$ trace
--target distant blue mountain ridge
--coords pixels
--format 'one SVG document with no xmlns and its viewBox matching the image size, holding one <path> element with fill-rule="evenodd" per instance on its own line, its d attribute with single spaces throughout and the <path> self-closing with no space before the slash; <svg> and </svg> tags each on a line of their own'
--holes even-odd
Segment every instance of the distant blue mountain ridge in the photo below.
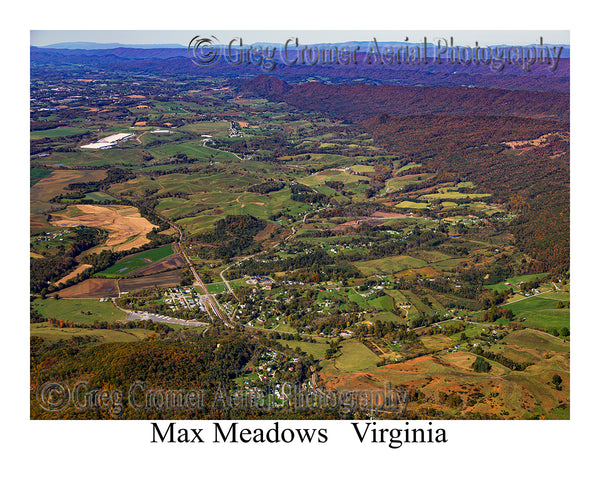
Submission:
<svg viewBox="0 0 600 480">
<path fill-rule="evenodd" d="M 82 42 L 64 42 L 43 46 L 38 47 L 40 48 L 67 49 L 81 49 L 90 50 L 103 49 L 126 48 L 148 49 L 165 48 L 187 48 L 183 45 L 177 44 L 132 44 L 110 43 Z"/>
<path fill-rule="evenodd" d="M 187 45 L 175 44 L 132 44 L 110 43 L 84 42 L 63 42 L 44 46 L 37 46 L 37 48 L 66 49 L 101 50 L 120 48 L 143 49 L 187 49 Z M 300 45 L 298 48 L 302 48 L 307 45 L 325 46 L 342 45 L 350 47 L 356 46 L 360 46 L 362 51 L 372 45 L 373 41 L 348 41 L 350 42 L 328 43 L 309 43 Z M 394 46 L 402 45 L 407 46 L 422 46 L 424 42 L 409 42 L 397 41 L 393 42 L 387 41 L 385 42 L 378 42 L 379 47 Z M 546 43 L 547 46 L 563 47 L 561 57 L 564 58 L 570 58 L 570 45 Z M 284 43 L 262 42 L 255 42 L 249 45 L 257 45 L 282 48 L 284 47 Z M 501 44 L 497 45 L 491 45 L 491 47 L 508 47 L 514 45 L 506 44 Z M 433 49 L 435 45 L 428 41 L 428 48 Z M 532 43 L 524 46 L 539 46 L 539 43 Z M 292 43 L 287 47 L 292 50 L 296 48 Z M 227 46 L 227 44 L 218 44 L 222 46 Z M 480 47 L 486 47 L 482 43 Z"/>
</svg>

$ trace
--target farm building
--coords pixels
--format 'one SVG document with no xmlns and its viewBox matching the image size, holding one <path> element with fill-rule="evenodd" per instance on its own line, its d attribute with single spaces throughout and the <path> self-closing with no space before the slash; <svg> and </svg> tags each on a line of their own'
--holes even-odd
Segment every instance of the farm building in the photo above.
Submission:
<svg viewBox="0 0 600 480">
<path fill-rule="evenodd" d="M 135 135 L 132 133 L 120 133 L 118 134 L 114 134 L 103 138 L 93 143 L 81 146 L 81 148 L 90 149 L 106 149 L 111 148 L 119 142 L 125 140 Z"/>
</svg>

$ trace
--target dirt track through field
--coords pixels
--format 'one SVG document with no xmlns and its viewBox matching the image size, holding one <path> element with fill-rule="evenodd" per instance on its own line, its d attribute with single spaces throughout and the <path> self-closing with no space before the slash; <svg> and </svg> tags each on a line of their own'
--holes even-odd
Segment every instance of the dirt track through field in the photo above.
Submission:
<svg viewBox="0 0 600 480">
<path fill-rule="evenodd" d="M 69 280 L 76 277 L 79 274 L 92 267 L 92 265 L 86 264 L 80 264 L 76 269 L 59 280 L 53 284 L 57 286 L 62 283 L 64 284 L 65 283 Z"/>
</svg>

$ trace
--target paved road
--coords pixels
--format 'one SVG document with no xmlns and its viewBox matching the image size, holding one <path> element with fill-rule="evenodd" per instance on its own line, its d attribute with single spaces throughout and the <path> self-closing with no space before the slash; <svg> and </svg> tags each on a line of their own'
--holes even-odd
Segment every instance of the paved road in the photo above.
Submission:
<svg viewBox="0 0 600 480">
<path fill-rule="evenodd" d="M 195 280 L 194 284 L 200 287 L 204 292 L 204 299 L 203 304 L 209 315 L 213 316 L 221 320 L 224 324 L 230 328 L 234 328 L 234 325 L 229 322 L 229 319 L 216 300 L 208 291 L 197 272 L 194 265 L 189 258 L 185 251 L 183 244 L 183 233 L 180 227 L 176 224 L 168 220 L 166 221 L 178 231 L 179 238 L 178 242 L 179 250 L 181 255 L 188 265 L 192 273 Z"/>
</svg>

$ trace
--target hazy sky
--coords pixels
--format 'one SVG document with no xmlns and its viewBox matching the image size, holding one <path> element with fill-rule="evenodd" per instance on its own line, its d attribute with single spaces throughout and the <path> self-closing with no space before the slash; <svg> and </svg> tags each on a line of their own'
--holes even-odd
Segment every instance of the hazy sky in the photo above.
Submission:
<svg viewBox="0 0 600 480">
<path fill-rule="evenodd" d="M 481 46 L 497 44 L 519 45 L 539 43 L 541 36 L 546 44 L 570 44 L 570 36 L 567 30 L 454 30 L 404 30 L 392 31 L 364 30 L 360 31 L 330 30 L 325 31 L 311 30 L 207 30 L 197 31 L 113 30 L 70 30 L 66 31 L 54 30 L 32 30 L 31 35 L 31 46 L 41 46 L 65 42 L 84 42 L 138 44 L 180 44 L 186 46 L 195 35 L 214 36 L 222 43 L 227 43 L 235 37 L 241 37 L 246 44 L 257 42 L 283 43 L 289 38 L 298 37 L 301 44 L 354 41 L 371 41 L 374 37 L 379 41 L 403 41 L 408 36 L 410 42 L 422 42 L 424 36 L 432 43 L 438 38 L 444 38 L 449 42 L 453 36 L 455 45 L 473 45 L 477 40 Z"/>
</svg>

